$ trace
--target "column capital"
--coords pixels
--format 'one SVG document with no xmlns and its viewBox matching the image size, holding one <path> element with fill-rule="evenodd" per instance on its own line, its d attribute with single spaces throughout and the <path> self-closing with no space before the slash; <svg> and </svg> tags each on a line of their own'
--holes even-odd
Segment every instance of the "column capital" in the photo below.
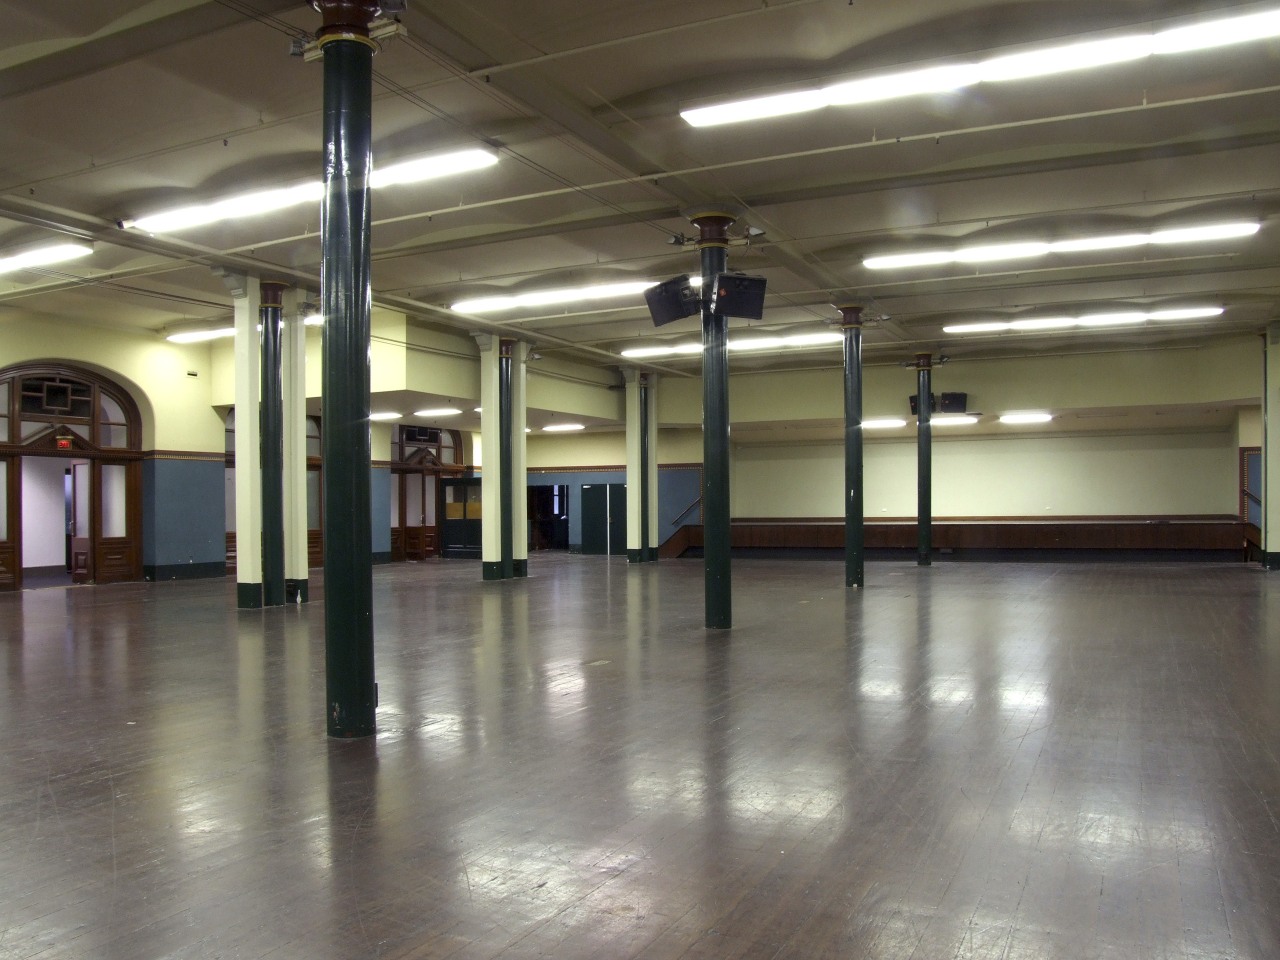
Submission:
<svg viewBox="0 0 1280 960">
<path fill-rule="evenodd" d="M 316 33 L 316 40 L 321 45 L 337 40 L 352 40 L 374 46 L 369 34 L 369 26 L 381 13 L 382 3 L 378 0 L 310 0 L 310 5 L 323 16 L 322 27 Z"/>
<path fill-rule="evenodd" d="M 834 305 L 841 315 L 841 326 L 846 328 L 851 327 L 863 327 L 862 314 L 865 306 L 859 303 L 852 303 L 850 304 L 836 304 Z"/>
</svg>

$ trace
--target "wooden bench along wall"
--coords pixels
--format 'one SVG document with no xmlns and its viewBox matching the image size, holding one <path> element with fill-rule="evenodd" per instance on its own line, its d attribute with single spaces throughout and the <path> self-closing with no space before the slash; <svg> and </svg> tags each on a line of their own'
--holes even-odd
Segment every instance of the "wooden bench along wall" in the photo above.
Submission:
<svg viewBox="0 0 1280 960">
<path fill-rule="evenodd" d="M 1246 545 L 1245 523 L 1233 516 L 1148 516 L 1144 517 L 1063 517 L 1050 519 L 1028 518 L 939 518 L 932 523 L 932 542 L 935 551 L 1038 551 L 1105 550 L 1222 552 L 1224 559 L 1243 559 Z M 820 518 L 749 518 L 731 521 L 731 547 L 739 549 L 773 549 L 799 551 L 844 549 L 844 519 Z M 914 518 L 868 521 L 865 527 L 865 545 L 868 549 L 913 550 L 917 544 L 917 524 Z M 673 558 L 703 546 L 702 525 L 686 525 L 661 546 L 660 557 Z"/>
</svg>

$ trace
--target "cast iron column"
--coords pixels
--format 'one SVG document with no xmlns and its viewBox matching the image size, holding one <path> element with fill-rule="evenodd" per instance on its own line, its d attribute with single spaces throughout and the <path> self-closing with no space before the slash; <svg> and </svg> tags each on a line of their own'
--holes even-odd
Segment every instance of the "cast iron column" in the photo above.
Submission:
<svg viewBox="0 0 1280 960">
<path fill-rule="evenodd" d="M 377 693 L 374 678 L 369 410 L 370 382 L 370 238 L 369 175 L 371 171 L 371 101 L 373 45 L 367 28 L 381 10 L 374 0 L 311 0 L 324 19 L 317 36 L 324 57 L 324 104 L 323 108 L 324 190 L 321 211 L 323 346 L 322 422 L 326 673 L 326 707 L 328 734 L 335 737 L 360 737 L 374 734 Z"/>
<path fill-rule="evenodd" d="M 640 562 L 648 562 L 657 558 L 651 555 L 650 536 L 650 491 L 649 468 L 651 453 L 649 442 L 649 391 L 648 374 L 638 374 L 640 448 L 640 524 L 641 528 L 640 547 Z"/>
<path fill-rule="evenodd" d="M 844 377 L 845 429 L 845 571 L 846 587 L 864 587 L 864 555 L 865 551 L 863 452 L 862 314 L 863 307 L 859 305 L 838 306 L 842 317 Z"/>
<path fill-rule="evenodd" d="M 261 416 L 260 425 L 261 447 L 263 593 L 263 606 L 276 606 L 285 604 L 285 545 L 283 484 L 284 466 L 284 407 L 282 365 L 282 334 L 281 329 L 284 283 L 264 281 L 260 283 L 261 358 Z"/>
<path fill-rule="evenodd" d="M 733 215 L 718 211 L 706 211 L 690 216 L 691 223 L 700 230 L 698 241 L 701 256 L 703 353 L 702 358 L 704 458 L 703 509 L 705 593 L 705 626 L 710 629 L 726 629 L 732 626 L 729 431 L 727 335 L 727 317 L 712 312 L 711 301 L 717 276 L 727 269 L 728 230 L 735 220 Z"/>
<path fill-rule="evenodd" d="M 501 578 L 505 580 L 514 578 L 514 548 L 512 409 L 512 353 L 514 341 L 504 338 L 499 345 L 498 373 L 500 462 L 499 466 L 500 508 Z"/>
<path fill-rule="evenodd" d="M 916 354 L 917 379 L 918 457 L 918 565 L 927 566 L 931 564 L 932 543 L 931 515 L 931 373 L 932 363 L 930 353 Z"/>
</svg>

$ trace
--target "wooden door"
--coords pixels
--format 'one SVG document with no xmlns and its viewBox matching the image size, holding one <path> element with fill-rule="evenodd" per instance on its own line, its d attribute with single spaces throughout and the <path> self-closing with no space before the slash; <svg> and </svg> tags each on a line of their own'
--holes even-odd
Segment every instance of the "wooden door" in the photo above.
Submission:
<svg viewBox="0 0 1280 960">
<path fill-rule="evenodd" d="M 71 464 L 72 484 L 70 534 L 70 570 L 73 583 L 80 584 L 92 583 L 94 579 L 93 559 L 94 555 L 92 530 L 93 518 L 92 504 L 93 498 L 92 464 L 86 460 Z"/>
<path fill-rule="evenodd" d="M 92 551 L 93 581 L 100 584 L 141 580 L 140 466 L 137 462 L 108 460 L 98 460 L 93 462 Z"/>
<path fill-rule="evenodd" d="M 21 588 L 21 563 L 18 554 L 20 523 L 18 472 L 19 459 L 15 457 L 0 458 L 0 591 L 13 591 Z"/>
</svg>

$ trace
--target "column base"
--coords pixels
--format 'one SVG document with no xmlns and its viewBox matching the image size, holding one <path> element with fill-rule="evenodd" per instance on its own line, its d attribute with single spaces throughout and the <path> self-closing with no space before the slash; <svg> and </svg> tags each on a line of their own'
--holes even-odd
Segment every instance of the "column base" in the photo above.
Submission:
<svg viewBox="0 0 1280 960">
<path fill-rule="evenodd" d="M 658 549 L 655 547 L 649 547 L 642 551 L 642 562 L 657 562 L 659 559 Z"/>
<path fill-rule="evenodd" d="M 499 581 L 506 579 L 503 575 L 503 564 L 500 560 L 493 562 L 482 562 L 482 579 L 485 581 Z"/>
<path fill-rule="evenodd" d="M 1280 553 L 1270 552 L 1263 552 L 1262 557 L 1262 566 L 1264 570 L 1271 571 L 1280 571 Z"/>
<path fill-rule="evenodd" d="M 261 609 L 263 605 L 262 588 L 262 583 L 247 583 L 237 582 L 237 608 L 242 609 Z"/>
<path fill-rule="evenodd" d="M 527 559 L 518 559 L 513 561 L 513 576 L 516 578 L 527 578 L 528 574 L 528 563 Z"/>
<path fill-rule="evenodd" d="M 642 550 L 628 548 L 626 552 L 627 562 L 630 564 L 644 562 L 644 556 Z"/>
<path fill-rule="evenodd" d="M 309 602 L 309 581 L 305 579 L 300 580 L 286 579 L 285 583 L 286 597 L 286 602 L 296 604 Z"/>
<path fill-rule="evenodd" d="M 931 557 L 927 555 L 922 555 L 917 557 L 917 566 L 931 566 Z"/>
</svg>

